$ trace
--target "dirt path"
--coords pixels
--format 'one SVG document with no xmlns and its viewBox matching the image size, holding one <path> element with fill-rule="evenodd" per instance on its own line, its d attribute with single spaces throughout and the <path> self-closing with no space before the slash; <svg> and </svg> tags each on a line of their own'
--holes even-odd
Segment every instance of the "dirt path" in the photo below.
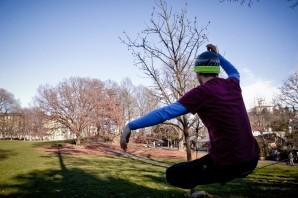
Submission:
<svg viewBox="0 0 298 198">
<path fill-rule="evenodd" d="M 139 144 L 130 144 L 127 153 L 122 151 L 119 145 L 108 143 L 94 143 L 90 144 L 82 145 L 79 146 L 71 144 L 63 144 L 59 146 L 61 154 L 78 155 L 82 154 L 102 156 L 121 156 L 133 158 L 146 159 L 152 160 L 157 159 L 169 159 L 182 160 L 186 160 L 185 151 L 179 151 L 175 149 L 159 148 L 148 148 L 143 145 Z M 54 153 L 58 153 L 58 145 L 52 145 L 50 146 L 45 146 L 38 149 L 43 152 Z M 199 158 L 206 154 L 206 152 L 198 152 L 197 158 Z M 196 154 L 194 151 L 192 154 L 194 159 L 196 158 Z"/>
</svg>

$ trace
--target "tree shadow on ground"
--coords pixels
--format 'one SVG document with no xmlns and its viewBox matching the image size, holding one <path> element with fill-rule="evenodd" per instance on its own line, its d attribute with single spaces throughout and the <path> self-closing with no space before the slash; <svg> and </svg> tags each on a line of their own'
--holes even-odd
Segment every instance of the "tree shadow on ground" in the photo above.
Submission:
<svg viewBox="0 0 298 198">
<path fill-rule="evenodd" d="M 292 197 L 296 197 L 298 193 L 298 180 L 284 179 L 277 179 L 271 180 L 267 177 L 270 177 L 270 173 L 265 176 L 259 176 L 257 171 L 251 175 L 246 178 L 241 178 L 235 179 L 225 184 L 215 184 L 200 186 L 197 187 L 198 190 L 204 190 L 212 194 L 212 195 L 216 195 L 222 197 L 264 197 L 277 198 Z"/>
<path fill-rule="evenodd" d="M 260 197 L 264 198 L 265 197 L 276 198 L 293 197 L 297 197 L 298 193 L 298 174 L 295 178 L 291 178 L 284 176 L 274 176 L 269 173 L 267 174 L 262 174 L 257 171 L 251 175 L 246 178 L 238 178 L 223 184 L 215 183 L 217 184 L 201 185 L 196 187 L 196 190 L 201 191 L 206 191 L 214 197 L 236 197 L 234 198 L 243 197 Z M 153 181 L 157 183 L 164 183 L 165 179 L 164 178 L 149 174 L 146 174 L 145 177 L 149 178 Z"/>
<path fill-rule="evenodd" d="M 69 155 L 65 155 L 58 150 L 58 152 L 43 156 L 50 159 L 46 163 L 50 163 L 51 167 L 57 167 L 57 160 L 60 168 L 34 171 L 28 174 L 19 175 L 14 179 L 18 180 L 17 184 L 0 185 L 0 197 L 83 197 L 98 197 L 103 198 L 124 197 L 146 197 L 150 198 L 183 197 L 184 191 L 167 186 L 164 175 L 164 169 L 156 166 L 151 166 L 142 162 L 134 161 L 119 157 L 114 156 L 98 157 L 85 157 L 87 156 L 76 157 Z M 256 170 L 254 173 L 246 178 L 234 180 L 226 183 L 225 185 L 217 184 L 198 186 L 196 190 L 204 190 L 216 197 L 274 197 L 296 197 L 298 193 L 298 176 L 292 167 L 290 173 L 288 169 L 280 170 L 272 168 Z M 5 153 L 4 157 L 9 157 L 10 151 L 6 150 L 2 153 Z M 5 196 L 3 193 L 12 190 L 15 192 Z M 154 185 L 158 186 L 154 190 Z"/>
<path fill-rule="evenodd" d="M 172 189 L 159 190 L 139 185 L 117 177 L 108 176 L 106 177 L 98 177 L 83 170 L 78 168 L 68 168 L 64 163 L 63 158 L 60 152 L 57 153 L 60 169 L 56 170 L 54 169 L 34 171 L 28 174 L 19 175 L 14 179 L 18 180 L 18 184 L 6 185 L 1 185 L 2 193 L 7 189 L 14 189 L 16 192 L 8 195 L 2 195 L 2 197 L 40 197 L 38 198 L 47 197 L 98 197 L 102 198 L 131 197 L 183 197 L 183 192 L 176 191 Z"/>
<path fill-rule="evenodd" d="M 17 154 L 13 151 L 5 149 L 0 149 L 0 161 L 3 160 L 7 159 L 8 157 L 16 155 Z"/>
</svg>

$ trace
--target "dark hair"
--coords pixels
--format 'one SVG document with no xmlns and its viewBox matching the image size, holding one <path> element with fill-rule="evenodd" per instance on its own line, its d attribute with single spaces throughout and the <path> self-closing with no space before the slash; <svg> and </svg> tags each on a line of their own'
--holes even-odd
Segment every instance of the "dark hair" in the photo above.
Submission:
<svg viewBox="0 0 298 198">
<path fill-rule="evenodd" d="M 215 73 L 209 74 L 207 74 L 203 73 L 205 74 L 200 73 L 201 76 L 208 77 L 218 77 L 218 74 L 213 74 Z"/>
<path fill-rule="evenodd" d="M 209 73 L 196 73 L 200 75 L 200 76 L 209 77 L 218 77 L 218 74 L 213 73 L 207 74 Z"/>
</svg>

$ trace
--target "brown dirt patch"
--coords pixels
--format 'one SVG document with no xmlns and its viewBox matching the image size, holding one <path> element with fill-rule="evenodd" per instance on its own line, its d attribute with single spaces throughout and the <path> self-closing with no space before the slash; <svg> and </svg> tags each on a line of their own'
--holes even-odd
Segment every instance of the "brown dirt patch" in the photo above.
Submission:
<svg viewBox="0 0 298 198">
<path fill-rule="evenodd" d="M 71 144 L 57 144 L 49 146 L 44 146 L 37 149 L 40 151 L 50 153 L 56 153 L 60 152 L 61 154 L 74 155 L 79 155 L 83 154 L 87 155 L 106 156 L 115 156 L 114 150 L 117 152 L 122 151 L 118 144 L 106 143 L 93 143 L 91 144 L 81 145 L 79 146 Z M 179 151 L 175 149 L 161 148 L 148 148 L 141 144 L 128 144 L 128 152 L 135 155 L 150 158 L 154 158 L 173 159 L 186 160 L 186 155 L 185 151 Z M 197 155 L 194 151 L 192 154 L 192 159 L 199 158 L 206 154 L 206 152 L 198 152 Z"/>
</svg>

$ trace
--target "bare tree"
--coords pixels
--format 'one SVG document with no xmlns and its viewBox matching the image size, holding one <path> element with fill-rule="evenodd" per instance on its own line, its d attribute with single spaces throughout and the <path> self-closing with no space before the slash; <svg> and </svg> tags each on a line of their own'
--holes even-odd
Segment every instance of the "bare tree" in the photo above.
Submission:
<svg viewBox="0 0 298 198">
<path fill-rule="evenodd" d="M 22 110 L 23 118 L 23 125 L 22 130 L 21 130 L 19 135 L 22 135 L 24 139 L 24 141 L 27 137 L 31 142 L 32 138 L 40 140 L 43 140 L 45 136 L 47 136 L 49 131 L 48 130 L 45 126 L 46 126 L 46 121 L 45 114 L 37 107 L 32 107 L 30 108 L 25 108 Z"/>
<path fill-rule="evenodd" d="M 134 96 L 136 101 L 138 113 L 139 116 L 143 116 L 146 113 L 153 110 L 158 107 L 159 103 L 159 98 L 157 98 L 152 90 L 146 87 L 142 86 L 139 86 L 135 88 L 135 92 Z"/>
<path fill-rule="evenodd" d="M 279 97 L 281 103 L 295 108 L 295 107 L 298 108 L 298 71 L 297 71 L 288 78 L 284 83 L 282 87 L 280 87 L 280 89 L 281 93 Z"/>
<path fill-rule="evenodd" d="M 282 104 L 282 105 L 287 106 L 288 110 L 287 110 L 289 117 L 290 115 L 289 120 L 287 124 L 287 126 L 291 128 L 290 134 L 289 132 L 288 135 L 287 133 L 289 142 L 294 143 L 292 144 L 298 146 L 298 71 L 297 71 L 291 75 L 284 83 L 280 89 L 280 93 L 278 101 Z"/>
<path fill-rule="evenodd" d="M 241 5 L 246 5 L 250 7 L 252 7 L 252 6 L 255 2 L 259 2 L 261 0 L 220 0 L 220 2 L 240 2 Z M 290 4 L 290 8 L 296 8 L 298 5 L 298 0 L 284 0 L 286 1 Z"/>
<path fill-rule="evenodd" d="M 260 140 L 258 142 L 260 146 L 261 152 L 260 150 L 261 156 L 261 157 L 265 157 L 269 154 L 268 152 L 268 148 L 266 139 L 264 137 L 264 132 L 268 130 L 270 126 L 270 113 L 267 108 L 268 107 L 264 105 L 264 99 L 262 98 L 258 98 L 257 101 L 257 106 L 254 107 L 249 113 L 250 122 L 253 130 L 256 130 L 260 132 L 261 134 Z"/>
<path fill-rule="evenodd" d="M 0 88 L 0 134 L 1 138 L 15 138 L 19 130 L 22 118 L 22 116 L 19 112 L 20 110 L 20 106 L 18 102 L 15 98 L 13 94 L 4 89 Z"/>
<path fill-rule="evenodd" d="M 112 108 L 114 110 L 110 113 L 113 114 L 113 118 L 118 125 L 118 134 L 120 134 L 120 132 L 126 120 L 125 119 L 124 115 L 125 109 L 123 97 L 123 91 L 122 87 L 117 84 L 116 82 L 110 81 L 106 81 L 105 84 L 105 89 L 109 91 L 107 91 L 110 98 L 108 100 L 112 101 Z"/>
<path fill-rule="evenodd" d="M 119 90 L 114 87 L 103 87 L 99 89 L 94 89 L 94 91 L 98 93 L 95 96 L 95 102 L 94 100 L 95 107 L 93 112 L 94 118 L 93 116 L 94 123 L 96 127 L 97 132 L 97 136 L 101 136 L 104 140 L 108 141 L 113 140 L 114 137 L 119 134 L 120 128 L 123 123 L 122 110 L 119 99 L 119 97 L 117 97 L 117 91 Z"/>
<path fill-rule="evenodd" d="M 50 121 L 56 122 L 70 131 L 76 135 L 76 144 L 80 144 L 83 131 L 85 130 L 90 123 L 90 118 L 89 114 L 93 111 L 94 107 L 94 101 L 96 92 L 94 90 L 94 85 L 98 81 L 85 78 L 71 78 L 60 83 L 55 87 L 43 86 L 39 87 L 38 94 L 36 100 L 39 106 L 48 117 Z"/>
<path fill-rule="evenodd" d="M 53 124 L 49 126 L 55 129 L 58 128 L 65 128 L 76 135 L 76 144 L 80 144 L 82 136 L 92 136 L 97 135 L 102 137 L 106 140 L 112 140 L 120 130 L 120 128 L 123 124 L 122 109 L 120 103 L 121 96 L 120 98 L 119 88 L 110 82 L 106 84 L 97 79 L 81 78 L 71 78 L 60 83 L 56 87 L 40 86 L 36 100 L 39 106 L 47 116 L 48 120 L 58 124 Z"/>
<path fill-rule="evenodd" d="M 121 88 L 121 96 L 122 100 L 121 101 L 123 112 L 123 116 L 125 120 L 125 122 L 128 121 L 137 116 L 137 111 L 136 100 L 134 96 L 135 94 L 135 87 L 129 78 L 127 78 L 122 81 L 120 86 Z"/>
<path fill-rule="evenodd" d="M 17 112 L 20 108 L 20 106 L 18 102 L 15 98 L 13 94 L 4 89 L 0 88 L 0 113 L 6 113 Z"/>
<path fill-rule="evenodd" d="M 139 86 L 134 88 L 134 91 L 135 89 L 133 96 L 135 98 L 136 106 L 136 110 L 137 116 L 142 116 L 151 111 L 157 108 L 159 104 L 159 98 L 157 98 L 152 90 L 146 87 L 142 86 Z M 152 128 L 150 127 L 146 128 L 139 129 L 139 130 L 138 134 L 133 134 L 132 136 L 136 141 L 137 142 L 141 142 L 141 140 L 145 141 L 148 134 L 152 132 Z"/>
<path fill-rule="evenodd" d="M 187 19 L 186 9 L 181 10 L 179 13 L 174 13 L 172 9 L 167 5 L 165 1 L 161 0 L 157 6 L 157 13 L 154 9 L 148 26 L 140 33 L 136 39 L 133 39 L 124 33 L 123 38 L 120 38 L 123 43 L 128 47 L 136 61 L 136 65 L 142 70 L 147 77 L 152 80 L 157 97 L 160 98 L 162 103 L 169 104 L 177 100 L 187 92 L 187 91 L 195 86 L 195 79 L 192 71 L 191 70 L 192 65 L 199 48 L 204 44 L 207 39 L 205 34 L 208 24 L 204 27 L 200 28 L 198 27 L 197 18 L 192 22 Z M 165 124 L 173 125 L 182 132 L 180 135 L 184 134 L 186 145 L 187 159 L 191 161 L 191 154 L 190 145 L 188 140 L 189 136 L 189 129 L 194 123 L 187 114 L 178 118 L 177 117 L 177 122 L 166 122 Z"/>
<path fill-rule="evenodd" d="M 153 128 L 153 138 L 154 136 L 156 140 L 161 140 L 166 141 L 168 147 L 170 147 L 174 145 L 175 144 L 174 142 L 175 140 L 179 140 L 179 133 L 176 127 L 169 125 L 158 125 L 154 127 Z"/>
<path fill-rule="evenodd" d="M 23 115 L 20 113 L 16 112 L 12 113 L 0 113 L 0 138 L 7 139 L 7 138 L 12 139 L 18 139 L 23 125 Z"/>
<path fill-rule="evenodd" d="M 262 98 L 258 98 L 257 100 L 257 104 L 254 108 L 253 107 L 249 113 L 250 118 L 250 122 L 253 130 L 259 131 L 262 132 L 267 131 L 270 126 L 269 116 L 269 112 L 267 108 L 268 107 L 264 105 L 264 99 Z"/>
<path fill-rule="evenodd" d="M 252 6 L 254 2 L 259 2 L 259 0 L 220 0 L 220 2 L 240 2 L 241 5 L 246 5 L 250 7 Z"/>
</svg>

